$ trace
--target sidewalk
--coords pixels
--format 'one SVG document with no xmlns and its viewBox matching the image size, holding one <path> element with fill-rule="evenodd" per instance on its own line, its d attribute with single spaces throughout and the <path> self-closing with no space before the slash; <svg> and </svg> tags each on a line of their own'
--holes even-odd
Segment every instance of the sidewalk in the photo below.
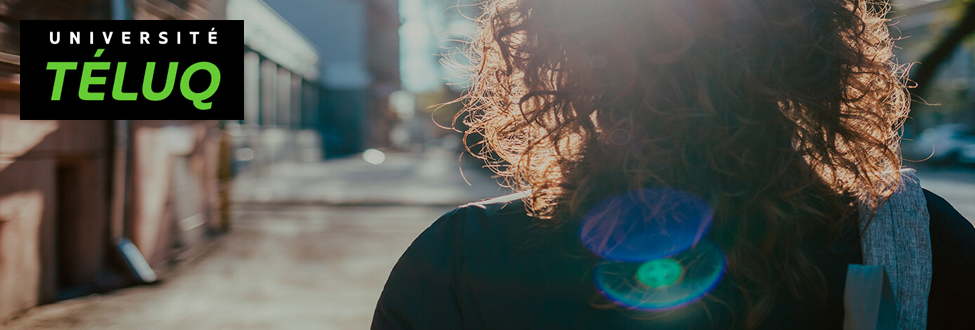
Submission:
<svg viewBox="0 0 975 330">
<path fill-rule="evenodd" d="M 201 257 L 180 265 L 158 285 L 135 287 L 34 308 L 21 317 L 0 327 L 6 329 L 357 329 L 368 329 L 373 309 L 392 266 L 416 236 L 442 214 L 463 203 L 504 194 L 484 170 L 463 168 L 471 187 L 460 176 L 455 153 L 439 150 L 420 156 L 392 153 L 381 165 L 370 165 L 358 157 L 311 164 L 284 164 L 269 168 L 265 173 L 241 176 L 236 179 L 231 232 L 215 241 L 214 246 Z"/>
<path fill-rule="evenodd" d="M 421 154 L 387 154 L 384 162 L 378 165 L 369 164 L 357 155 L 346 158 L 317 163 L 288 163 L 272 165 L 260 172 L 252 171 L 238 176 L 234 183 L 232 195 L 235 203 L 291 205 L 334 205 L 338 206 L 399 205 L 455 206 L 482 199 L 500 196 L 511 192 L 500 189 L 488 171 L 477 166 L 470 157 L 464 158 L 465 165 L 459 163 L 459 152 L 435 148 Z"/>
</svg>

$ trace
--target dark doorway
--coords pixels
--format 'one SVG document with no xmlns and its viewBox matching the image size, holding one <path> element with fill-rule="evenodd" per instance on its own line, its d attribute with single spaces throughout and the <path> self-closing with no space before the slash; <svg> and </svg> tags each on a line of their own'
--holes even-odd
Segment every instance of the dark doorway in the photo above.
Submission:
<svg viewBox="0 0 975 330">
<path fill-rule="evenodd" d="M 57 278 L 57 300 L 69 299 L 90 293 L 90 288 L 79 278 L 78 269 L 79 260 L 71 257 L 77 253 L 77 248 L 81 239 L 75 229 L 81 221 L 80 217 L 82 208 L 81 169 L 75 162 L 59 162 L 55 171 L 56 193 L 55 222 L 55 263 Z"/>
</svg>

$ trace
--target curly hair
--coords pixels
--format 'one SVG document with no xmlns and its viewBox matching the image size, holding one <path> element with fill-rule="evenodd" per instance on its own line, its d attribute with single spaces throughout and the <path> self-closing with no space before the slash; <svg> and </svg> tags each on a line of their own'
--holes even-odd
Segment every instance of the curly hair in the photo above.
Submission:
<svg viewBox="0 0 975 330">
<path fill-rule="evenodd" d="M 692 192 L 709 201 L 715 213 L 710 237 L 725 249 L 729 263 L 728 273 L 741 289 L 750 307 L 744 326 L 754 328 L 761 324 L 779 294 L 791 294 L 802 299 L 812 288 L 825 286 L 825 280 L 799 244 L 820 231 L 836 234 L 859 224 L 861 212 L 873 212 L 900 183 L 899 131 L 908 110 L 903 67 L 894 63 L 885 15 L 889 7 L 886 1 L 836 0 L 486 0 L 470 50 L 472 86 L 464 96 L 466 134 L 484 135 L 479 153 L 513 188 L 532 192 L 526 200 L 529 213 L 540 219 L 562 220 L 581 215 L 596 202 L 614 194 L 650 186 L 666 186 Z"/>
</svg>

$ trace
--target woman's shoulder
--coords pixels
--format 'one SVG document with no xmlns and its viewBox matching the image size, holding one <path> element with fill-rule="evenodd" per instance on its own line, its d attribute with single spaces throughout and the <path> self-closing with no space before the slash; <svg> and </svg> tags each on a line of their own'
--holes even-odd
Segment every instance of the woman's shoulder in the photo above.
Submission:
<svg viewBox="0 0 975 330">
<path fill-rule="evenodd" d="M 522 193 L 462 205 L 444 214 L 418 236 L 393 268 L 377 306 L 373 324 L 373 329 L 398 329 L 403 328 L 446 329 L 463 328 L 466 322 L 474 322 L 488 328 L 506 328 L 483 325 L 501 322 L 518 310 L 530 311 L 529 305 L 522 308 L 511 308 L 513 296 L 522 299 L 546 298 L 546 294 L 530 294 L 512 289 L 536 278 L 552 278 L 537 270 L 548 258 L 542 258 L 546 253 L 523 253 L 524 242 L 531 240 L 533 225 L 538 222 L 527 214 Z M 554 270 L 564 267 L 547 267 Z"/>
<path fill-rule="evenodd" d="M 522 192 L 462 205 L 445 214 L 436 221 L 416 240 L 413 244 L 424 244 L 451 245 L 453 253 L 475 258 L 485 255 L 496 254 L 512 250 L 508 247 L 520 245 L 526 240 L 530 240 L 537 233 L 536 229 L 544 223 L 529 215 L 525 205 L 524 198 L 528 196 Z"/>
<path fill-rule="evenodd" d="M 943 198 L 927 190 L 923 190 L 930 216 L 930 232 L 933 267 L 931 288 L 928 299 L 928 329 L 935 329 L 970 329 L 975 328 L 975 315 L 970 312 L 975 309 L 975 302 L 972 298 L 975 294 L 975 227 Z"/>
<path fill-rule="evenodd" d="M 975 228 L 971 222 L 962 215 L 948 202 L 943 198 L 932 192 L 925 189 L 924 194 L 931 220 L 930 225 L 930 231 L 932 238 L 932 243 L 944 246 L 953 252 L 955 257 L 961 262 L 967 264 L 970 268 L 975 269 Z"/>
<path fill-rule="evenodd" d="M 508 243 L 514 244 L 516 238 L 535 222 L 528 214 L 523 201 L 525 194 L 512 194 L 490 199 L 474 202 L 459 206 L 441 216 L 419 235 L 413 242 L 403 258 L 441 259 L 441 263 L 447 259 L 456 262 L 466 257 L 478 257 L 474 254 L 505 250 L 501 248 Z"/>
<path fill-rule="evenodd" d="M 527 212 L 524 200 L 529 197 L 527 193 L 521 192 L 483 200 L 466 204 L 458 207 L 452 212 L 460 216 L 467 222 L 498 222 L 502 225 L 520 224 L 533 219 Z"/>
</svg>

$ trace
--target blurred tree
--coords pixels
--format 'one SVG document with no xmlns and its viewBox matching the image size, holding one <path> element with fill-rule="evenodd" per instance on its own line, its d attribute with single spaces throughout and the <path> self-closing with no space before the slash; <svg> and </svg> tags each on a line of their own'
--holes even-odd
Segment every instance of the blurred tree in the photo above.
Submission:
<svg viewBox="0 0 975 330">
<path fill-rule="evenodd" d="M 910 76 L 916 85 L 912 92 L 913 97 L 922 100 L 934 79 L 939 67 L 948 60 L 963 41 L 975 31 L 975 1 L 971 0 L 954 0 L 961 10 L 962 7 L 964 11 L 957 23 L 945 34 L 931 51 L 921 58 L 920 63 L 914 67 Z"/>
</svg>

